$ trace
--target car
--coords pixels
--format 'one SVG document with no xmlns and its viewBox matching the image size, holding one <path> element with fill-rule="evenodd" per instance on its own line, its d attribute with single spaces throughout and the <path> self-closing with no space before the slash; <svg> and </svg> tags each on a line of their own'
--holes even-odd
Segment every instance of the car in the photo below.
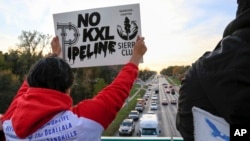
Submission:
<svg viewBox="0 0 250 141">
<path fill-rule="evenodd" d="M 148 92 L 146 92 L 143 97 L 145 100 L 148 100 L 149 96 L 150 98 L 150 93 Z"/>
<path fill-rule="evenodd" d="M 152 85 L 153 84 L 148 84 L 148 87 L 151 87 Z"/>
<path fill-rule="evenodd" d="M 127 135 L 132 136 L 134 131 L 135 131 L 135 124 L 133 119 L 124 119 L 122 123 L 120 124 L 119 131 L 119 135 L 122 136 Z"/>
<path fill-rule="evenodd" d="M 134 110 L 130 111 L 130 112 L 128 116 L 129 119 L 134 119 L 132 120 L 137 121 L 139 119 L 140 115 L 140 114 L 137 110 Z"/>
<path fill-rule="evenodd" d="M 176 99 L 172 99 L 171 102 L 171 104 L 177 104 L 177 100 Z"/>
<path fill-rule="evenodd" d="M 158 100 L 158 96 L 156 95 L 152 95 L 151 99 L 154 100 Z"/>
<path fill-rule="evenodd" d="M 147 112 L 147 114 L 155 114 L 155 112 L 150 110 L 150 111 Z"/>
<path fill-rule="evenodd" d="M 144 97 L 150 98 L 148 97 L 150 97 L 150 93 L 145 93 Z"/>
<path fill-rule="evenodd" d="M 158 103 L 158 100 L 151 100 L 151 103 Z"/>
<path fill-rule="evenodd" d="M 148 99 L 148 97 L 149 96 L 145 95 L 144 94 L 143 99 L 145 99 L 146 102 Z"/>
<path fill-rule="evenodd" d="M 162 105 L 168 105 L 168 100 L 166 99 L 162 99 L 162 103 L 161 101 Z"/>
<path fill-rule="evenodd" d="M 168 88 L 166 91 L 167 94 L 170 94 L 170 90 Z"/>
<path fill-rule="evenodd" d="M 158 108 L 157 103 L 151 103 L 150 108 L 152 110 L 157 110 Z"/>
<path fill-rule="evenodd" d="M 173 89 L 171 89 L 171 94 L 174 95 L 175 94 L 175 90 Z"/>
<path fill-rule="evenodd" d="M 141 104 L 137 104 L 135 107 L 135 111 L 136 110 L 139 112 L 143 112 L 144 108 L 145 107 Z"/>
</svg>

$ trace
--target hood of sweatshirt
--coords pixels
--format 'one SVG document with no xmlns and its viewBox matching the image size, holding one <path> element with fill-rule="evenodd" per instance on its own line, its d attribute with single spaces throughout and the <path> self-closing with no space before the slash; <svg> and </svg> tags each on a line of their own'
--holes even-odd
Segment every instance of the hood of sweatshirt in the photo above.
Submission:
<svg viewBox="0 0 250 141">
<path fill-rule="evenodd" d="M 249 19 L 250 13 L 250 9 L 246 10 L 246 11 L 242 13 L 238 16 L 232 21 L 228 24 L 224 31 L 223 36 L 224 37 L 225 37 L 232 34 L 234 32 L 239 29 L 241 29 L 249 27 L 250 21 L 250 17 Z"/>
<path fill-rule="evenodd" d="M 12 122 L 13 128 L 18 137 L 23 138 L 24 138 L 33 133 L 57 114 L 62 111 L 69 110 L 71 110 L 70 109 L 72 105 L 72 100 L 70 96 L 64 93 L 55 90 L 40 88 L 29 88 L 26 93 L 21 96 L 17 101 L 17 105 L 15 110 L 11 118 Z"/>
</svg>

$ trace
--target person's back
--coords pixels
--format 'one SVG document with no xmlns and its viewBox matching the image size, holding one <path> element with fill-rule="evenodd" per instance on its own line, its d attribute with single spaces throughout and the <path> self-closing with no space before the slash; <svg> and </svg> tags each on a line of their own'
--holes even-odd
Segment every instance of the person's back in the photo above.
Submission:
<svg viewBox="0 0 250 141">
<path fill-rule="evenodd" d="M 33 133 L 28 135 L 28 136 L 23 136 L 24 138 L 22 139 L 16 135 L 16 133 L 13 128 L 13 126 L 11 122 L 11 120 L 5 121 L 4 126 L 4 132 L 7 140 L 16 141 L 25 140 L 29 141 L 30 140 L 39 141 L 43 140 L 45 141 L 49 140 L 54 141 L 61 141 L 65 140 L 84 141 L 84 140 L 91 141 L 91 140 L 96 141 L 100 140 L 100 137 L 104 129 L 102 125 L 97 122 L 87 118 L 83 117 L 78 117 L 74 112 L 70 111 L 62 111 L 56 115 L 46 123 L 34 132 Z M 27 135 L 29 133 L 29 129 L 27 129 L 25 125 L 22 129 L 27 131 L 25 132 L 26 131 L 20 132 L 19 130 L 19 133 L 25 134 Z M 23 122 L 27 122 L 25 119 Z M 42 117 L 41 117 L 37 119 L 41 119 Z M 32 122 L 34 121 L 29 121 Z"/>
<path fill-rule="evenodd" d="M 92 99 L 84 100 L 72 107 L 72 100 L 70 96 L 70 88 L 74 82 L 73 73 L 69 65 L 64 60 L 57 57 L 60 52 L 60 48 L 58 38 L 54 38 L 52 42 L 52 50 L 56 55 L 47 57 L 40 60 L 33 66 L 28 74 L 27 79 L 23 83 L 8 109 L 1 119 L 3 122 L 3 129 L 6 140 L 17 141 L 23 140 L 42 141 L 40 140 L 53 141 L 73 140 L 76 141 L 99 141 L 102 133 L 114 119 L 117 113 L 123 105 L 125 100 L 129 95 L 131 89 L 138 74 L 138 66 L 141 58 L 146 51 L 146 48 L 143 37 L 138 37 L 137 41 L 134 47 L 134 52 L 129 61 L 122 69 L 113 82 L 103 89 Z"/>
<path fill-rule="evenodd" d="M 180 93 L 176 123 L 177 129 L 179 130 L 185 141 L 194 141 L 193 134 L 193 121 L 192 108 L 195 106 L 207 111 L 212 114 L 224 118 L 229 124 L 242 123 L 249 123 L 250 113 L 249 107 L 250 95 L 250 81 L 249 77 L 250 67 L 249 65 L 250 55 L 250 0 L 238 0 L 239 5 L 236 19 L 231 22 L 224 31 L 223 38 L 212 52 L 207 52 L 195 62 L 186 74 L 182 81 L 182 85 L 180 89 Z"/>
</svg>

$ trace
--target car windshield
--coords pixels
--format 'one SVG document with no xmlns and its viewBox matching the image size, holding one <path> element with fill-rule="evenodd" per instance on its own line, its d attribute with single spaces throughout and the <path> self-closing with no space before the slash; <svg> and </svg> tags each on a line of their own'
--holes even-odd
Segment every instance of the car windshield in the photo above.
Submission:
<svg viewBox="0 0 250 141">
<path fill-rule="evenodd" d="M 154 114 L 154 112 L 152 111 L 148 111 L 148 114 Z"/>
<path fill-rule="evenodd" d="M 137 115 L 137 112 L 130 112 L 131 115 Z"/>
<path fill-rule="evenodd" d="M 156 133 L 157 133 L 155 128 L 149 128 L 145 129 L 146 128 L 142 129 L 142 133 L 140 134 L 145 135 L 156 135 Z"/>
<path fill-rule="evenodd" d="M 131 126 L 133 124 L 130 122 L 124 122 L 123 121 L 122 126 Z"/>
</svg>

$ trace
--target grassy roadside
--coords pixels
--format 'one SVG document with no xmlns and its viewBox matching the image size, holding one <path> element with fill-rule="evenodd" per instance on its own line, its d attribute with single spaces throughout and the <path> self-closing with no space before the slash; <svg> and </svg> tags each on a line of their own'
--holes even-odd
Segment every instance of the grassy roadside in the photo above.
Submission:
<svg viewBox="0 0 250 141">
<path fill-rule="evenodd" d="M 136 84 L 135 84 L 131 90 L 130 93 L 129 97 L 132 97 L 135 93 L 141 86 L 142 85 Z"/>
<path fill-rule="evenodd" d="M 138 96 L 136 96 L 131 100 L 130 101 L 128 105 L 129 106 L 124 106 L 118 113 L 115 119 L 114 120 L 106 130 L 104 131 L 102 136 L 113 136 L 118 130 L 121 122 L 126 118 L 127 118 L 128 115 L 130 111 L 134 109 L 136 105 L 137 99 L 138 98 L 142 97 L 144 95 L 145 91 L 144 89 L 141 89 L 137 95 Z M 130 96 L 134 95 L 140 86 L 136 85 L 132 88 L 132 89 L 130 93 Z"/>
<path fill-rule="evenodd" d="M 181 81 L 175 78 L 176 77 L 169 76 L 171 77 L 166 77 L 166 78 L 171 84 L 176 85 L 181 85 Z"/>
</svg>

